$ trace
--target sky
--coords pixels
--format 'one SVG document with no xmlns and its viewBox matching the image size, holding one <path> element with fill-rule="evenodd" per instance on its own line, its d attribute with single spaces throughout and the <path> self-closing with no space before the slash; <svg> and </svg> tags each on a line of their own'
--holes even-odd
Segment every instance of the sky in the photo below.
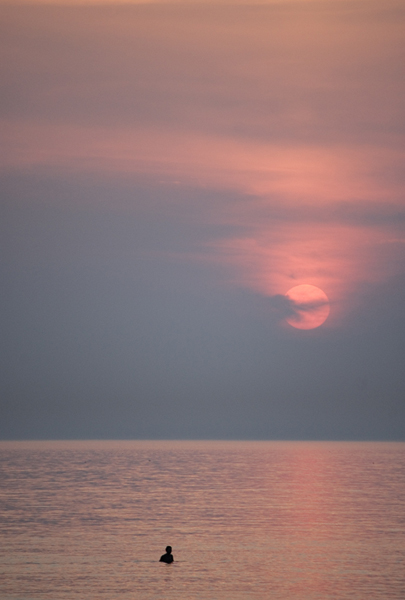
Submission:
<svg viewBox="0 0 405 600">
<path fill-rule="evenodd" d="M 134 2 L 63 0 L 0 2 L 1 76 L 1 309 L 2 313 L 0 439 L 274 439 L 405 440 L 405 167 L 405 4 L 399 0 L 305 0 Z M 287 293 L 298 285 L 316 286 L 328 297 L 327 307 L 296 303 Z M 303 330 L 299 325 L 319 310 L 329 315 L 321 325 Z"/>
</svg>

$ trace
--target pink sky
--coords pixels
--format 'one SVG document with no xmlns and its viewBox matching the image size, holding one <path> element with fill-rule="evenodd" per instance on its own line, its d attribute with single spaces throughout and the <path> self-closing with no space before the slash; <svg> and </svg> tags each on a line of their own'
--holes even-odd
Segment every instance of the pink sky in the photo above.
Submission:
<svg viewBox="0 0 405 600">
<path fill-rule="evenodd" d="M 320 286 L 330 297 L 335 317 L 344 314 L 359 283 L 381 281 L 402 271 L 405 239 L 396 218 L 404 204 L 404 79 L 403 74 L 404 6 L 394 1 L 347 2 L 303 1 L 298 2 L 224 3 L 136 4 L 123 7 L 117 3 L 71 2 L 71 7 L 29 2 L 30 8 L 1 6 L 7 24 L 3 39 L 3 81 L 11 96 L 0 121 L 7 149 L 2 160 L 2 170 L 36 170 L 74 174 L 89 172 L 102 177 L 149 176 L 173 188 L 190 186 L 218 191 L 219 203 L 198 209 L 207 223 L 238 226 L 242 235 L 225 237 L 202 248 L 189 248 L 188 260 L 209 260 L 228 268 L 227 284 L 245 287 L 269 296 L 286 293 L 291 286 L 305 283 Z M 235 193 L 235 202 L 224 205 L 220 200 L 224 193 Z M 185 206 L 172 207 L 181 216 Z"/>
</svg>

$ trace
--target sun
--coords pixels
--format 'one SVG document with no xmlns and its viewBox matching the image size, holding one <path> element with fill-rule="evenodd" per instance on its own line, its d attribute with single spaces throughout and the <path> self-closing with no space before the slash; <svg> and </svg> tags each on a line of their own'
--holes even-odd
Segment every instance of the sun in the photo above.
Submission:
<svg viewBox="0 0 405 600">
<path fill-rule="evenodd" d="M 319 288 L 315 286 L 307 284 L 303 284 L 291 288 L 285 295 L 289 302 L 289 313 L 285 320 L 293 327 L 306 330 L 316 328 L 322 325 L 328 317 L 330 310 L 329 300 L 326 294 Z"/>
</svg>

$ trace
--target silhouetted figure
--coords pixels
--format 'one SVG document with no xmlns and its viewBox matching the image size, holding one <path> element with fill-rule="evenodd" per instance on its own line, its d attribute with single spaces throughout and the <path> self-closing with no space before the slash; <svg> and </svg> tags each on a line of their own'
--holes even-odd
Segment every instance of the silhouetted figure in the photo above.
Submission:
<svg viewBox="0 0 405 600">
<path fill-rule="evenodd" d="M 171 555 L 172 549 L 172 547 L 171 546 L 167 546 L 166 549 L 166 554 L 163 554 L 160 559 L 160 562 L 164 562 L 169 564 L 173 562 L 174 559 L 172 553 Z"/>
</svg>

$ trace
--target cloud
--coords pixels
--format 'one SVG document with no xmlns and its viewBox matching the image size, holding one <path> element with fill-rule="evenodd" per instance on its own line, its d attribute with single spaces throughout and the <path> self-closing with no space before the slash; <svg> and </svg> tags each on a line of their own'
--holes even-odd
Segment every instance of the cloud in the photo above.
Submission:
<svg viewBox="0 0 405 600">
<path fill-rule="evenodd" d="M 269 303 L 273 309 L 277 312 L 280 318 L 287 318 L 296 315 L 296 309 L 294 305 L 294 301 L 286 296 L 281 294 L 277 294 L 268 298 Z"/>
<path fill-rule="evenodd" d="M 318 311 L 318 309 L 329 304 L 328 300 L 320 299 L 316 299 L 304 302 L 299 302 L 285 295 L 277 294 L 268 298 L 269 304 L 277 313 L 280 319 L 285 319 L 292 318 L 294 321 L 299 322 L 303 319 L 305 313 L 314 313 Z"/>
<path fill-rule="evenodd" d="M 149 5 L 52 6 L 8 7 L 4 10 L 8 26 L 2 36 L 3 70 L 1 76 L 10 101 L 6 105 L 7 117 L 61 124 L 172 130 L 236 139 L 248 143 L 253 140 L 276 144 L 320 145 L 337 144 L 375 144 L 381 140 L 400 149 L 403 132 L 402 103 L 405 85 L 401 77 L 402 61 L 403 18 L 397 2 L 352 2 L 309 2 L 304 0 L 295 4 L 271 2 L 267 5 L 224 6 L 213 4 L 161 4 L 159 8 Z"/>
<path fill-rule="evenodd" d="M 349 2 L 268 3 L 261 5 L 178 4 L 76 7 L 71 6 L 3 7 L 9 24 L 1 41 L 4 55 L 2 80 L 8 92 L 1 123 L 6 151 L 2 171 L 40 172 L 78 178 L 88 174 L 98 180 L 151 181 L 146 201 L 134 196 L 132 210 L 148 212 L 151 220 L 164 215 L 193 231 L 202 223 L 211 232 L 193 244 L 185 243 L 178 260 L 211 261 L 223 269 L 225 284 L 245 287 L 270 297 L 284 293 L 293 285 L 308 283 L 321 287 L 335 303 L 345 300 L 363 281 L 378 282 L 403 270 L 404 209 L 403 144 L 403 109 L 404 81 L 401 77 L 404 11 L 394 2 Z M 159 185 L 168 189 L 165 200 L 154 194 Z M 111 195 L 111 208 L 115 209 L 118 201 Z"/>
</svg>

